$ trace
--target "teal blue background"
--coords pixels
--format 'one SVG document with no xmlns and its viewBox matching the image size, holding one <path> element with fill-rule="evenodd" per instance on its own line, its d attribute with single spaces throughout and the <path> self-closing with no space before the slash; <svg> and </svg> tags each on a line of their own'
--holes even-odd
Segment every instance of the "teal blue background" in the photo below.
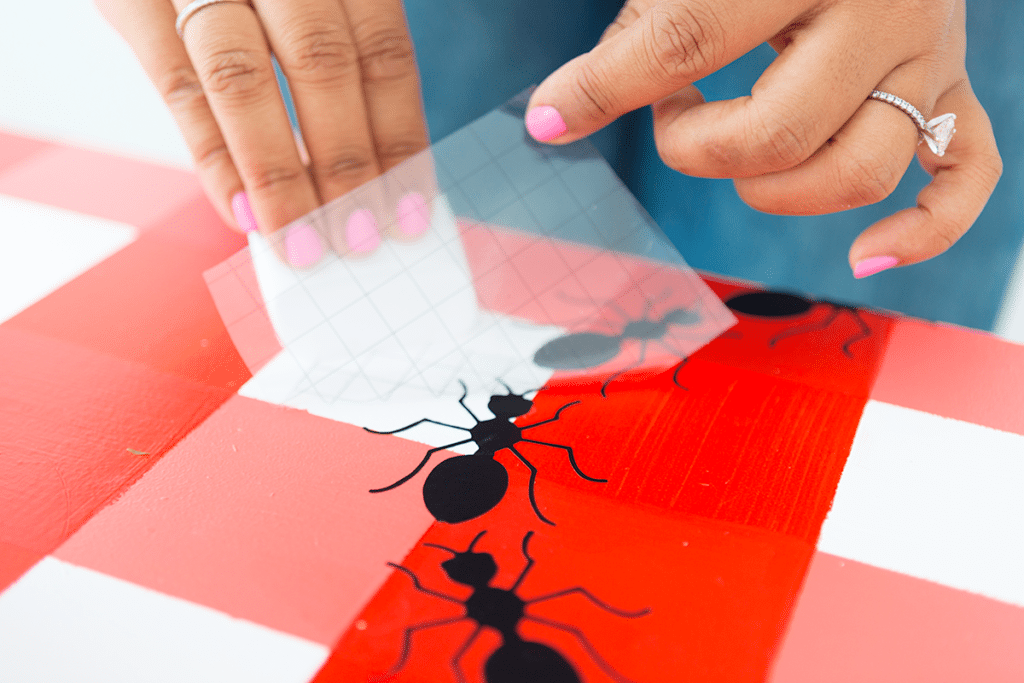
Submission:
<svg viewBox="0 0 1024 683">
<path fill-rule="evenodd" d="M 925 263 L 884 273 L 859 281 L 851 276 L 846 254 L 855 235 L 876 220 L 911 204 L 929 177 L 914 162 L 897 190 L 886 200 L 872 206 L 827 216 L 784 217 L 761 214 L 740 201 L 730 181 L 689 178 L 663 166 L 653 145 L 649 110 L 633 113 L 593 137 L 595 143 L 693 267 L 837 300 L 901 311 L 919 317 L 991 329 L 1024 234 L 1024 179 L 1021 162 L 1024 109 L 1024 3 L 974 0 L 968 6 L 968 68 L 975 91 L 991 117 L 1005 165 L 1004 176 L 976 226 L 944 255 Z M 426 111 L 432 139 L 436 141 L 541 80 L 565 61 L 591 48 L 622 2 L 563 0 L 555 2 L 478 0 L 470 3 L 451 0 L 405 0 L 420 67 Z M 708 100 L 744 95 L 775 54 L 764 45 L 698 84 Z"/>
</svg>

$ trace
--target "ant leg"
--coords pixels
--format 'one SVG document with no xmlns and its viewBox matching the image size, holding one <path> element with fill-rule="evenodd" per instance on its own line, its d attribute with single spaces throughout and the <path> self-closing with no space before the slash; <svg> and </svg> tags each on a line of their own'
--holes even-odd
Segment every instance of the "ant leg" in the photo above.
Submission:
<svg viewBox="0 0 1024 683">
<path fill-rule="evenodd" d="M 872 332 L 870 328 L 860 315 L 859 311 L 853 308 L 846 308 L 857 323 L 860 329 L 859 333 L 848 339 L 844 344 L 842 348 L 844 353 L 847 357 L 852 358 L 853 356 L 850 350 L 850 346 L 858 341 L 865 339 L 871 336 Z"/>
<path fill-rule="evenodd" d="M 553 417 L 549 419 L 529 425 L 524 426 L 520 428 L 522 431 L 553 422 L 557 421 L 559 419 L 562 412 L 569 407 L 581 403 L 581 401 L 577 400 L 564 405 L 558 409 Z"/>
<path fill-rule="evenodd" d="M 583 473 L 576 462 L 572 448 L 568 446 L 523 438 L 521 441 L 560 449 L 567 451 L 569 460 L 574 470 L 580 477 L 592 482 L 599 483 L 607 483 L 608 479 L 595 478 Z"/>
<path fill-rule="evenodd" d="M 577 593 L 582 595 L 590 601 L 594 605 L 608 612 L 624 618 L 638 618 L 649 614 L 651 610 L 648 608 L 636 611 L 630 611 L 620 610 L 609 605 L 595 596 L 586 589 L 579 586 L 544 595 L 524 602 L 528 605 L 533 604 Z"/>
<path fill-rule="evenodd" d="M 411 644 L 412 634 L 416 631 L 440 626 L 449 625 L 465 620 L 467 617 L 459 617 L 431 621 L 419 623 L 404 629 L 401 652 L 398 661 L 389 669 L 387 673 L 376 680 L 383 680 L 388 677 L 396 675 L 404 666 L 407 662 L 411 649 Z"/>
<path fill-rule="evenodd" d="M 514 446 L 508 447 L 516 456 L 520 461 L 528 467 L 531 473 L 530 477 L 528 490 L 530 503 L 539 519 L 545 523 L 554 526 L 554 522 L 545 517 L 538 508 L 535 497 L 535 483 L 538 471 Z"/>
<path fill-rule="evenodd" d="M 619 673 L 605 660 L 600 655 L 582 632 L 577 628 L 558 622 L 534 616 L 527 615 L 522 618 L 538 623 L 569 633 L 575 637 L 599 667 L 611 678 L 621 683 L 635 683 L 630 679 L 626 678 Z"/>
<path fill-rule="evenodd" d="M 777 342 L 787 338 L 808 332 L 826 329 L 833 323 L 840 313 L 840 309 L 833 304 L 829 304 L 832 308 L 832 312 L 820 321 L 784 330 L 769 340 L 769 347 L 773 347 Z"/>
<path fill-rule="evenodd" d="M 459 683 L 466 683 L 465 677 L 461 669 L 460 663 L 461 659 L 469 649 L 480 633 L 483 627 L 479 624 L 469 637 L 452 657 L 451 664 Z"/>
<path fill-rule="evenodd" d="M 641 345 L 640 358 L 634 363 L 610 376 L 603 384 L 600 392 L 603 398 L 607 398 L 607 388 L 611 382 L 626 373 L 642 365 L 646 357 L 647 344 L 648 344 L 647 340 L 642 340 Z"/>
<path fill-rule="evenodd" d="M 428 418 L 424 418 L 413 423 L 398 429 L 387 431 L 382 431 L 374 430 L 367 427 L 362 428 L 369 433 L 381 435 L 389 435 L 398 433 L 412 428 L 421 424 L 428 423 L 460 430 L 465 431 L 471 431 L 467 428 L 456 425 L 441 422 Z"/>
<path fill-rule="evenodd" d="M 387 565 L 405 574 L 411 578 L 414 588 L 419 591 L 444 600 L 464 606 L 465 602 L 454 597 L 425 587 L 420 583 L 419 579 L 413 571 L 399 564 L 387 562 Z"/>
<path fill-rule="evenodd" d="M 478 425 L 480 421 L 474 413 L 468 407 L 465 403 L 465 400 L 468 394 L 468 389 L 464 381 L 463 382 L 460 378 L 459 382 L 463 389 L 462 395 L 459 399 L 459 403 L 474 420 Z"/>
<path fill-rule="evenodd" d="M 509 591 L 514 593 L 522 583 L 528 573 L 532 568 L 535 562 L 534 558 L 528 554 L 528 544 L 534 533 L 531 529 L 524 537 L 521 548 L 522 548 L 522 552 L 527 562 L 524 568 L 514 584 L 510 587 Z"/>
<path fill-rule="evenodd" d="M 438 447 L 428 450 L 425 456 L 412 472 L 391 485 L 377 489 L 371 489 L 369 493 L 378 493 L 391 490 L 407 482 L 422 470 L 434 453 L 455 446 L 461 445 L 473 441 L 472 439 L 467 439 L 462 441 L 449 444 L 444 446 Z"/>
<path fill-rule="evenodd" d="M 687 364 L 689 359 L 688 356 L 684 356 L 682 360 L 676 367 L 673 373 L 673 383 L 679 388 L 688 391 L 688 388 L 680 384 L 678 380 L 678 376 L 683 367 Z"/>
</svg>

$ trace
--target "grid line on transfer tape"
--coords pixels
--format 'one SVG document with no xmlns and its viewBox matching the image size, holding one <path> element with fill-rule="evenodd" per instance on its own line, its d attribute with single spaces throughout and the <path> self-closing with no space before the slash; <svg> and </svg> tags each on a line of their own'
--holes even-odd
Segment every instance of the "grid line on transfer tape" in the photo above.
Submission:
<svg viewBox="0 0 1024 683">
<path fill-rule="evenodd" d="M 224 321 L 225 326 L 229 328 L 262 308 L 262 295 L 254 295 L 242 274 L 246 263 L 252 264 L 248 246 L 223 263 L 225 267 L 212 277 L 208 275 L 213 269 L 204 272 L 204 277 L 208 288 L 212 290 L 218 286 L 222 287 L 229 279 L 238 286 L 231 288 L 237 292 L 243 292 L 248 297 L 245 301 L 245 305 L 238 307 L 246 309 L 236 317 L 229 321 Z M 218 307 L 218 312 L 224 313 Z M 216 302 L 219 297 L 214 297 Z M 219 291 L 224 292 L 223 287 Z"/>
<path fill-rule="evenodd" d="M 532 247 L 536 245 L 536 239 L 519 251 L 511 255 L 502 249 L 506 257 L 506 262 L 516 274 L 525 289 L 530 295 L 528 301 L 519 306 L 519 311 L 531 303 L 543 311 L 549 321 L 555 319 L 548 307 L 544 305 L 542 295 L 564 283 L 567 278 L 562 278 L 540 291 L 535 291 L 529 278 L 515 265 L 515 258 L 524 254 Z M 506 205 L 484 219 L 492 222 L 496 215 L 513 204 L 518 200 L 539 230 L 543 229 L 543 223 L 516 188 L 516 198 Z M 500 158 L 491 155 L 491 165 L 496 173 L 504 179 L 508 187 L 515 189 L 515 183 L 501 163 Z M 563 265 L 568 278 L 572 278 L 583 292 L 583 287 L 576 274 L 556 248 L 552 251 Z M 557 172 L 543 156 L 542 164 L 551 171 L 551 177 L 557 177 Z M 506 341 L 514 348 L 514 344 L 505 329 L 499 329 Z M 505 155 L 516 152 L 515 146 L 505 152 Z M 480 140 L 481 145 L 490 154 L 491 150 Z M 474 129 L 470 127 L 469 132 L 478 136 Z M 591 300 L 591 306 L 596 309 L 597 303 Z"/>
<path fill-rule="evenodd" d="M 472 127 L 467 131 L 477 137 L 481 147 L 487 150 L 494 168 L 505 180 L 509 188 L 515 189 L 515 184 L 506 171 L 484 143 L 479 137 L 477 131 Z M 538 216 L 534 207 L 516 189 L 516 196 L 539 230 L 544 230 L 543 226 L 544 222 Z M 506 252 L 507 262 L 524 282 L 529 281 L 515 265 L 514 258 L 527 250 L 532 245 L 528 245 L 514 255 Z M 566 270 L 584 292 L 586 291 L 573 270 L 558 251 L 554 250 L 566 268 Z M 543 161 L 538 162 L 551 171 L 551 177 L 559 178 L 560 174 L 553 166 L 546 155 L 539 155 Z M 540 296 L 544 292 L 535 292 L 531 291 L 531 301 L 547 313 L 547 308 L 543 306 Z M 578 210 L 575 215 L 582 214 L 582 208 L 577 201 L 573 198 Z M 514 152 L 517 148 L 513 147 L 505 152 L 506 155 Z M 497 211 L 505 209 L 517 200 L 513 200 L 510 204 L 503 207 Z M 597 302 L 592 300 L 591 303 L 594 308 L 598 306 Z M 490 221 L 496 213 L 484 218 Z M 551 285 L 546 291 L 555 287 L 557 283 Z"/>
<path fill-rule="evenodd" d="M 379 292 L 379 287 L 368 290 L 359 286 L 365 296 L 333 315 L 328 323 L 334 330 L 334 320 L 347 310 L 363 301 L 372 308 L 379 321 L 383 323 L 388 332 L 381 340 L 393 339 L 409 362 L 408 367 L 399 383 L 406 381 L 411 376 L 419 379 L 426 385 L 430 385 L 424 374 L 428 368 L 424 368 L 420 358 L 411 353 L 407 347 L 400 342 L 400 333 L 426 318 L 433 315 L 439 320 L 443 319 L 437 312 L 437 307 L 466 292 L 468 288 L 464 287 L 450 293 L 445 297 L 437 301 L 432 301 L 413 278 L 408 278 L 424 302 L 429 304 L 430 308 L 423 310 L 400 325 L 395 325 L 380 309 L 369 294 L 373 292 Z M 360 375 L 373 386 L 373 376 L 359 369 L 359 360 L 367 358 L 368 354 L 372 356 L 373 348 L 367 348 L 357 353 L 347 350 L 353 361 L 331 371 L 319 379 L 317 383 L 325 381 L 336 374 L 345 372 L 351 375 L 350 366 L 354 366 L 357 370 L 348 383 L 339 390 L 332 400 L 337 400 Z M 441 325 L 451 342 L 457 346 L 457 341 L 447 326 Z"/>
<path fill-rule="evenodd" d="M 548 315 L 548 319 L 554 319 L 541 298 L 542 295 L 558 286 L 558 283 L 554 283 L 544 290 L 539 292 L 530 287 L 530 281 L 515 264 L 515 257 L 522 254 L 531 247 L 536 245 L 535 241 L 515 254 L 509 254 L 502 249 L 506 256 L 506 262 L 511 266 L 527 290 L 531 294 L 530 301 L 540 307 Z M 584 292 L 583 285 L 574 270 L 565 260 L 561 253 L 556 248 L 553 252 L 565 267 L 565 271 Z M 509 187 L 514 187 L 515 183 L 501 163 L 499 158 L 492 157 L 492 162 L 496 171 L 504 177 Z M 542 222 L 532 207 L 527 204 L 517 190 L 517 198 L 536 225 L 541 228 Z M 557 177 L 558 173 L 544 157 L 543 165 L 551 171 L 553 177 Z M 505 155 L 514 154 L 518 147 L 513 146 Z M 591 300 L 591 305 L 596 308 L 598 303 Z M 481 144 L 490 152 L 488 147 L 480 140 Z M 470 132 L 476 135 L 476 131 L 471 128 Z M 558 282 L 564 282 L 564 278 Z"/>
<path fill-rule="evenodd" d="M 390 338 L 396 338 L 396 332 L 390 324 L 387 317 L 380 310 L 360 283 L 358 278 L 353 278 L 356 284 L 362 292 L 363 296 L 363 300 L 367 302 L 374 311 L 378 318 L 388 330 Z M 412 366 L 416 364 L 415 360 L 405 347 L 398 341 L 399 346 Z M 339 335 L 330 320 L 325 321 L 337 337 L 341 340 Z M 369 382 L 372 388 L 373 383 L 369 381 L 371 379 L 360 369 L 357 373 Z M 361 354 L 353 354 L 350 349 L 346 345 L 346 350 L 353 359 L 357 359 Z M 351 385 L 351 381 L 338 393 L 339 397 Z M 328 373 L 327 378 L 340 370 L 341 369 Z M 360 368 L 357 362 L 355 367 Z M 344 260 L 339 261 L 344 264 Z M 349 270 L 346 264 L 346 269 Z M 343 347 L 345 342 L 342 342 Z"/>
</svg>

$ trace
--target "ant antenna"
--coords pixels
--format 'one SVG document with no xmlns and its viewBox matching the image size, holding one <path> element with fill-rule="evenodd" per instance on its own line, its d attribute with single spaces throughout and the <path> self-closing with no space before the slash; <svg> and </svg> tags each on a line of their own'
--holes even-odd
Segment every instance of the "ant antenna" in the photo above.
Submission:
<svg viewBox="0 0 1024 683">
<path fill-rule="evenodd" d="M 423 546 L 430 547 L 442 550 L 451 553 L 454 557 L 454 555 L 458 555 L 458 551 L 448 547 L 442 545 L 431 543 L 424 543 Z"/>
<path fill-rule="evenodd" d="M 466 551 L 467 553 L 472 552 L 476 544 L 487 532 L 487 530 L 484 530 L 479 533 L 476 536 L 470 544 Z"/>
<path fill-rule="evenodd" d="M 528 544 L 534 533 L 535 532 L 531 530 L 526 533 L 523 539 L 522 544 L 522 552 L 525 558 L 531 563 L 535 560 L 529 555 L 528 548 Z"/>
</svg>

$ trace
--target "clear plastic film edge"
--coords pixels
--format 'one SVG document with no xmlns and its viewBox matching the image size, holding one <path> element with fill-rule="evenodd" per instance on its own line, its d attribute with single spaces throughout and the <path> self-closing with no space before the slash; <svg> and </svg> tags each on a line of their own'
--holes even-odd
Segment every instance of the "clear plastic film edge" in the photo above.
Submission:
<svg viewBox="0 0 1024 683">
<path fill-rule="evenodd" d="M 736 322 L 734 317 L 691 268 L 588 141 L 550 147 L 533 141 L 523 126 L 527 91 L 369 183 L 299 219 L 267 239 L 252 232 L 248 247 L 205 273 L 206 282 L 236 348 L 253 374 L 271 375 L 283 401 L 294 404 L 304 397 L 325 404 L 348 401 L 411 400 L 489 390 L 501 384 L 523 391 L 548 384 L 667 371 Z M 316 235 L 324 256 L 302 269 L 286 265 L 292 229 Z M 357 256 L 349 245 L 352 220 L 376 223 L 382 243 L 368 256 Z"/>
</svg>

